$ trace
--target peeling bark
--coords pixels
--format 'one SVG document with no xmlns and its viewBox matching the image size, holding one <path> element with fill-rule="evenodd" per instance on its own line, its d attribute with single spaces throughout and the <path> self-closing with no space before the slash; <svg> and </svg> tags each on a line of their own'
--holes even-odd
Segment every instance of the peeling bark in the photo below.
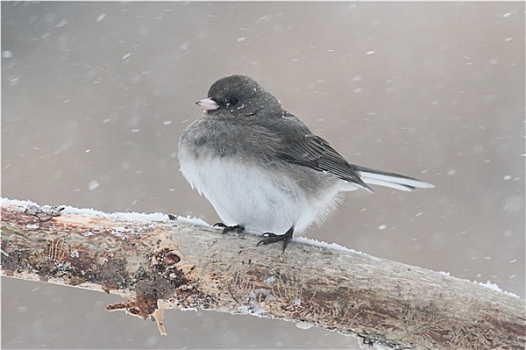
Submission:
<svg viewBox="0 0 526 350">
<path fill-rule="evenodd" d="M 284 254 L 280 245 L 255 247 L 259 238 L 251 235 L 221 234 L 219 230 L 178 220 L 154 221 L 145 218 L 132 219 L 122 216 L 52 207 L 31 207 L 26 202 L 2 201 L 2 276 L 73 286 L 121 295 L 129 300 L 122 303 L 109 305 L 107 310 L 123 310 L 142 318 L 155 317 L 163 334 L 162 314 L 164 309 L 207 309 L 236 314 L 255 314 L 266 317 L 311 323 L 323 328 L 361 337 L 366 344 L 376 342 L 399 349 L 523 349 L 526 338 L 525 329 L 524 300 L 466 281 L 435 272 L 350 251 L 337 250 L 293 241 Z"/>
</svg>

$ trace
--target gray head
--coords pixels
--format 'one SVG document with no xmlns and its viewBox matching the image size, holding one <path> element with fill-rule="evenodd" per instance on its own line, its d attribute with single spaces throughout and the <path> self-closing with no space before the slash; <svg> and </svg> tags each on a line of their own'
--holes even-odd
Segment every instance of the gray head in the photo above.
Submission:
<svg viewBox="0 0 526 350">
<path fill-rule="evenodd" d="M 220 79 L 211 86 L 208 92 L 208 98 L 199 101 L 196 103 L 210 114 L 217 114 L 235 116 L 247 116 L 263 114 L 259 112 L 264 108 L 264 115 L 281 114 L 281 106 L 278 100 L 269 93 L 263 89 L 259 83 L 249 77 L 240 75 L 231 75 Z"/>
</svg>

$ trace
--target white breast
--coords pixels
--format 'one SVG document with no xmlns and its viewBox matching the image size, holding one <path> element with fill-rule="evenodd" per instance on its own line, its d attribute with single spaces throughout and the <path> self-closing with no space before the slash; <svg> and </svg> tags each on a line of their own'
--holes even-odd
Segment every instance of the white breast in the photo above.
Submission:
<svg viewBox="0 0 526 350">
<path fill-rule="evenodd" d="M 314 221 L 318 216 L 315 208 L 305 196 L 304 191 L 300 190 L 295 183 L 278 173 L 259 167 L 245 165 L 240 161 L 229 158 L 225 159 L 220 157 L 196 160 L 182 149 L 179 154 L 181 171 L 188 182 L 211 202 L 224 224 L 229 225 L 241 225 L 250 230 L 280 234 L 285 233 L 291 226 L 295 226 L 295 231 L 302 231 Z"/>
</svg>

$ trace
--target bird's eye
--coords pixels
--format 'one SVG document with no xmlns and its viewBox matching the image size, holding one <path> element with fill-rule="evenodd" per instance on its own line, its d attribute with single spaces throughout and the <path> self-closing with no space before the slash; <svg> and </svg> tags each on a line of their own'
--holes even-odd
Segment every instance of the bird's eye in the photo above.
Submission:
<svg viewBox="0 0 526 350">
<path fill-rule="evenodd" d="M 231 106 L 233 106 L 237 104 L 238 103 L 238 99 L 234 97 L 232 98 L 230 98 L 229 102 L 228 100 L 228 105 Z"/>
</svg>

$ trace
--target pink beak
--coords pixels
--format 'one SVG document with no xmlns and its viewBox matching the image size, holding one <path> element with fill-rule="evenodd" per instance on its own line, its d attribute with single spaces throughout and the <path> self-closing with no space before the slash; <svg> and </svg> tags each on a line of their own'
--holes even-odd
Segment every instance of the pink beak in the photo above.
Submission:
<svg viewBox="0 0 526 350">
<path fill-rule="evenodd" d="M 207 99 L 200 100 L 196 102 L 196 104 L 203 108 L 205 111 L 214 110 L 218 109 L 219 105 L 213 100 L 210 98 L 205 98 Z"/>
</svg>

